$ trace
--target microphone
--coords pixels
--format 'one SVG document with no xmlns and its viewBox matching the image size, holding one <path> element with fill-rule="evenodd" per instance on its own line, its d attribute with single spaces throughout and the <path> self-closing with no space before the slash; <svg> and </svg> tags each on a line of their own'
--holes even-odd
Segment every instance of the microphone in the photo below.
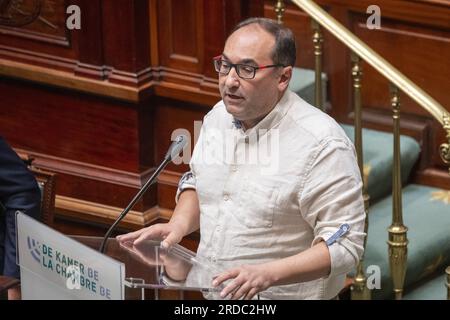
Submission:
<svg viewBox="0 0 450 320">
<path fill-rule="evenodd" d="M 187 144 L 187 137 L 184 135 L 178 135 L 169 148 L 163 160 L 156 170 L 139 191 L 111 226 L 106 233 L 101 244 L 99 251 L 102 253 L 104 253 L 107 241 L 109 237 L 114 229 L 118 224 L 134 206 L 136 202 L 140 200 L 143 195 L 147 190 L 156 180 L 156 179 L 167 164 L 177 157 Z"/>
<path fill-rule="evenodd" d="M 169 162 L 178 156 L 182 150 L 183 150 L 187 143 L 187 137 L 184 135 L 178 135 L 169 148 L 166 154 L 164 159 L 168 159 L 168 163 Z"/>
</svg>

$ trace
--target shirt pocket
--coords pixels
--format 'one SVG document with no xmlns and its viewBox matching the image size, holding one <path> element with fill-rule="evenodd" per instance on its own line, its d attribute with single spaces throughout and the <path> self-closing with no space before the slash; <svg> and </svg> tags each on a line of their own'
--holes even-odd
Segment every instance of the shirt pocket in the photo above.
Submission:
<svg viewBox="0 0 450 320">
<path fill-rule="evenodd" d="M 277 201 L 279 192 L 279 187 L 271 181 L 259 180 L 261 181 L 248 181 L 244 184 L 239 203 L 239 211 L 238 209 L 239 218 L 244 224 L 246 226 L 250 228 L 271 228 L 273 224 L 275 209 L 277 205 Z"/>
<path fill-rule="evenodd" d="M 223 173 L 225 169 L 221 166 L 215 165 L 209 166 L 203 166 L 199 172 L 196 176 L 196 189 L 200 205 L 205 205 L 218 206 L 221 197 L 225 182 Z"/>
</svg>

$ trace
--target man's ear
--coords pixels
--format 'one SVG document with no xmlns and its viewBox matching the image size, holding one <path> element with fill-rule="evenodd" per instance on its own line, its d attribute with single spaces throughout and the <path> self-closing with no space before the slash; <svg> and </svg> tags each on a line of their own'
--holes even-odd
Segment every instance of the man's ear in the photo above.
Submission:
<svg viewBox="0 0 450 320">
<path fill-rule="evenodd" d="M 283 67 L 281 75 L 280 74 L 279 84 L 278 84 L 280 91 L 284 91 L 288 86 L 292 76 L 293 68 L 292 66 L 286 66 L 288 67 Z"/>
</svg>

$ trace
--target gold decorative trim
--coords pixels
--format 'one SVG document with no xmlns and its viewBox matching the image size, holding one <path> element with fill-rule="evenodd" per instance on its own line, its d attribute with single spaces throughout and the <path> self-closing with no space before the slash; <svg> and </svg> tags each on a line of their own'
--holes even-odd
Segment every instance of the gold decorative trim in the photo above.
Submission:
<svg viewBox="0 0 450 320">
<path fill-rule="evenodd" d="M 312 40 L 313 39 L 314 52 L 315 62 L 315 106 L 320 109 L 324 111 L 324 107 L 322 99 L 322 65 L 323 43 L 323 34 L 320 26 L 314 19 L 311 22 L 312 26 L 313 34 Z"/>
<path fill-rule="evenodd" d="M 363 169 L 363 180 L 365 188 L 367 189 L 369 183 L 369 179 L 370 173 L 372 169 L 372 168 L 371 164 L 364 164 Z"/>
<path fill-rule="evenodd" d="M 440 145 L 439 152 L 442 159 L 445 164 L 450 165 L 450 117 L 448 113 L 444 113 L 443 118 L 443 128 L 446 132 L 446 136 L 447 142 Z M 449 175 L 450 173 L 450 167 L 449 169 Z"/>
<path fill-rule="evenodd" d="M 275 11 L 277 16 L 277 20 L 278 24 L 282 24 L 283 23 L 282 20 L 285 10 L 284 0 L 277 0 L 277 1 L 274 8 Z"/>
<path fill-rule="evenodd" d="M 362 69 L 360 63 L 360 58 L 354 53 L 351 54 L 352 66 L 351 72 L 352 76 L 353 98 L 354 120 L 354 128 L 355 126 L 354 137 L 355 145 L 357 156 L 358 165 L 361 175 L 364 176 L 363 170 L 364 164 L 363 154 L 362 121 L 362 112 L 361 93 L 362 73 Z M 364 188 L 367 186 L 365 184 Z"/>
<path fill-rule="evenodd" d="M 368 174 L 370 171 L 370 166 L 363 165 L 364 161 L 363 156 L 362 117 L 361 89 L 362 79 L 362 69 L 360 63 L 360 58 L 356 54 L 352 53 L 351 57 L 352 63 L 352 82 L 353 90 L 354 120 L 355 132 L 354 136 L 358 165 L 363 181 L 363 185 L 362 190 L 363 194 L 365 215 L 364 231 L 367 235 L 369 222 L 368 218 L 369 208 L 369 196 L 367 192 Z M 364 254 L 363 254 L 357 266 L 357 272 L 351 290 L 351 300 L 371 300 L 371 293 L 367 286 L 367 279 L 364 270 Z M 366 247 L 367 237 L 365 237 L 364 244 L 364 248 Z M 314 22 L 317 26 L 318 29 L 318 24 Z"/>
<path fill-rule="evenodd" d="M 400 100 L 399 91 L 396 86 L 391 84 L 390 88 L 391 98 L 391 104 L 393 111 L 394 156 L 392 171 L 392 177 L 393 181 L 392 192 L 393 203 L 392 208 L 392 223 L 388 229 L 389 238 L 388 239 L 388 248 L 390 269 L 393 283 L 393 288 L 395 295 L 395 299 L 399 300 L 402 299 L 407 266 L 407 247 L 408 243 L 407 234 L 408 228 L 403 224 L 402 201 L 401 165 L 400 146 Z"/>
</svg>

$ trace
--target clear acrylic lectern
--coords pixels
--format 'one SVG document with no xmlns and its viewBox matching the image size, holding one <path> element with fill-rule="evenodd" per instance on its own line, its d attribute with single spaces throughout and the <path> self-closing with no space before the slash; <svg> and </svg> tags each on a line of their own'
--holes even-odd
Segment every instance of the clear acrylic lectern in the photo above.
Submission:
<svg viewBox="0 0 450 320">
<path fill-rule="evenodd" d="M 19 212 L 16 217 L 17 225 L 17 242 L 18 246 L 17 261 L 21 268 L 22 299 L 102 299 L 109 300 L 132 299 L 144 299 L 149 297 L 145 295 L 146 289 L 153 289 L 154 294 L 151 298 L 159 299 L 161 290 L 201 291 L 206 298 L 218 299 L 221 288 L 212 288 L 212 280 L 219 272 L 218 267 L 196 257 L 195 253 L 179 245 L 172 246 L 169 250 L 161 248 L 159 241 L 144 241 L 137 246 L 130 243 L 120 243 L 114 238 L 108 239 L 105 254 L 100 254 L 98 250 L 102 241 L 102 237 L 66 236 Z"/>
</svg>

